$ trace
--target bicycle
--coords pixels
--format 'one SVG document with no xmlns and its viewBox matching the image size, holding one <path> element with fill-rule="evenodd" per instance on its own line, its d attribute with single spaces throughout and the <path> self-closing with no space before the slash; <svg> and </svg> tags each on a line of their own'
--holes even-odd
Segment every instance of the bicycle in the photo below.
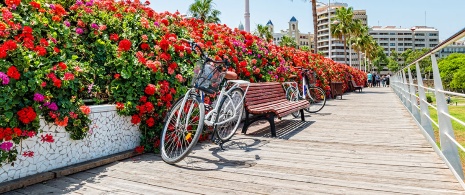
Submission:
<svg viewBox="0 0 465 195">
<path fill-rule="evenodd" d="M 300 93 L 299 88 L 296 82 L 284 82 L 283 87 L 285 88 L 287 100 L 294 101 L 306 99 L 310 102 L 310 107 L 303 109 L 309 113 L 316 113 L 323 109 L 325 105 L 326 101 L 326 95 L 325 91 L 321 88 L 315 85 L 316 81 L 316 73 L 307 69 L 297 67 L 296 69 L 302 69 L 301 73 L 302 79 L 301 81 L 302 85 L 302 93 Z M 295 113 L 290 113 L 295 117 L 299 117 L 300 113 L 296 111 Z M 290 78 L 295 78 L 298 76 L 293 76 Z"/>
<path fill-rule="evenodd" d="M 200 60 L 195 64 L 193 80 L 186 94 L 175 102 L 166 117 L 164 127 L 161 136 L 161 156 L 164 161 L 169 164 L 174 164 L 184 159 L 191 151 L 196 144 L 203 130 L 204 124 L 213 128 L 213 133 L 211 140 L 223 149 L 223 143 L 229 141 L 235 133 L 241 121 L 244 107 L 244 98 L 249 86 L 250 82 L 241 80 L 233 80 L 238 77 L 234 72 L 226 71 L 231 65 L 227 59 L 220 61 L 215 61 L 209 58 L 203 51 L 201 47 L 192 41 L 184 40 L 188 42 L 193 51 L 197 49 L 200 54 Z M 217 102 L 212 110 L 205 116 L 205 106 L 204 102 L 205 94 L 213 94 L 218 92 L 220 91 Z M 246 85 L 245 92 L 239 85 Z M 223 79 L 228 80 L 223 83 Z"/>
</svg>

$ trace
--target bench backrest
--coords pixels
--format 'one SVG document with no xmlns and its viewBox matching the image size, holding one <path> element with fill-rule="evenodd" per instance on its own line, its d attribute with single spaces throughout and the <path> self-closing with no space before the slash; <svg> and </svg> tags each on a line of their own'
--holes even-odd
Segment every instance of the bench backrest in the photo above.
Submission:
<svg viewBox="0 0 465 195">
<path fill-rule="evenodd" d="M 245 97 L 245 105 L 246 109 L 249 105 L 255 105 L 273 101 L 282 99 L 286 99 L 286 95 L 282 85 L 278 82 L 267 82 L 265 83 L 250 83 L 250 84 L 249 88 Z M 247 86 L 241 86 L 245 91 L 246 87 Z"/>
<path fill-rule="evenodd" d="M 359 87 L 355 82 L 354 80 L 351 80 L 353 87 Z"/>
</svg>

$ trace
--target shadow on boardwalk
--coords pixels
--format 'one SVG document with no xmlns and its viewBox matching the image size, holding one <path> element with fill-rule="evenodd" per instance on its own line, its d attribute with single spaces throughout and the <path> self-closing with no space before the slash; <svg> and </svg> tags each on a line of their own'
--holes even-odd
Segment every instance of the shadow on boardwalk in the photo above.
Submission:
<svg viewBox="0 0 465 195">
<path fill-rule="evenodd" d="M 220 150 L 218 146 L 210 143 L 201 144 L 184 160 L 174 165 L 165 164 L 158 155 L 147 154 L 28 187 L 14 191 L 8 194 L 189 194 L 411 194 L 464 194 L 463 189 L 442 160 L 437 155 L 425 139 L 407 111 L 389 88 L 365 88 L 363 93 L 354 93 L 344 94 L 345 101 L 336 100 L 328 102 L 328 106 L 323 109 L 321 114 L 306 114 L 308 122 L 303 122 L 289 117 L 277 122 L 278 138 L 269 138 L 269 123 L 258 123 L 249 129 L 248 135 L 235 135 L 232 141 L 225 144 L 225 151 Z"/>
</svg>

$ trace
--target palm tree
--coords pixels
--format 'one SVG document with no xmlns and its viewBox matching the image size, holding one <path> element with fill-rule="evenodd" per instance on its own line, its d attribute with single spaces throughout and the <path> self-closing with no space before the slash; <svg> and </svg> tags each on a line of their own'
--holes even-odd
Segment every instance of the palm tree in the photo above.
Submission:
<svg viewBox="0 0 465 195">
<path fill-rule="evenodd" d="M 297 44 L 295 40 L 296 39 L 294 39 L 290 37 L 285 35 L 286 36 L 283 36 L 280 43 L 279 42 L 280 46 L 284 46 L 297 48 Z"/>
<path fill-rule="evenodd" d="M 368 27 L 362 24 L 363 23 L 359 20 L 354 20 L 353 27 L 353 32 L 354 36 L 349 40 L 349 44 L 354 50 L 354 51 L 358 53 L 359 67 L 360 70 L 361 68 L 361 64 L 360 53 L 364 51 L 364 50 L 367 45 L 367 41 L 369 36 L 368 31 Z"/>
<path fill-rule="evenodd" d="M 346 65 L 347 63 L 347 39 L 350 39 L 351 34 L 353 30 L 353 8 L 351 7 L 347 8 L 343 7 L 339 7 L 341 8 L 336 9 L 336 13 L 334 17 L 330 19 L 337 22 L 333 26 L 332 24 L 331 32 L 332 36 L 338 37 L 341 41 L 342 38 L 344 44 L 345 62 Z"/>
<path fill-rule="evenodd" d="M 317 46 L 317 32 L 318 34 L 317 27 L 317 19 L 316 6 L 316 2 L 318 1 L 314 0 L 311 0 L 312 7 L 313 23 L 314 35 L 313 39 L 314 49 L 314 53 L 318 53 Z M 307 2 L 307 0 L 302 0 L 305 2 Z M 292 1 L 294 0 L 290 0 Z"/>
<path fill-rule="evenodd" d="M 273 39 L 273 36 L 269 27 L 268 26 L 264 26 L 264 25 L 259 24 L 258 23 L 257 28 L 254 34 L 260 37 L 261 38 L 262 38 L 269 42 L 270 41 Z"/>
<path fill-rule="evenodd" d="M 189 11 L 193 17 L 201 20 L 207 23 L 220 23 L 219 15 L 222 13 L 220 11 L 213 8 L 213 0 L 195 0 L 195 2 L 189 6 Z"/>
</svg>

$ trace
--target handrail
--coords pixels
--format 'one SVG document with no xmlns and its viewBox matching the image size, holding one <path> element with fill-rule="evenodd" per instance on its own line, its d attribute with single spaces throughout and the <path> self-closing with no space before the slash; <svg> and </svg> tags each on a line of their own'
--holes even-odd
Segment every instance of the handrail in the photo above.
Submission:
<svg viewBox="0 0 465 195">
<path fill-rule="evenodd" d="M 438 45 L 415 60 L 410 64 L 405 66 L 392 76 L 392 88 L 398 97 L 411 114 L 419 126 L 426 138 L 431 144 L 433 148 L 444 161 L 465 190 L 464 174 L 458 148 L 465 153 L 465 148 L 456 140 L 452 123 L 454 121 L 465 127 L 465 122 L 453 116 L 449 112 L 449 107 L 446 95 L 465 97 L 465 94 L 444 90 L 440 73 L 435 53 L 451 44 L 459 39 L 465 37 L 465 27 Z M 431 66 L 433 75 L 434 87 L 432 88 L 424 86 L 419 62 L 427 57 L 431 57 Z M 426 92 L 431 91 L 435 93 L 436 103 L 434 106 L 426 101 Z M 437 122 L 430 117 L 430 111 L 429 107 L 435 108 L 431 112 L 437 112 Z M 411 69 L 413 64 L 416 71 L 416 84 L 414 84 Z M 439 133 L 434 133 L 433 125 L 437 127 Z M 439 143 L 434 142 L 435 138 L 439 134 Z M 439 144 L 440 150 L 436 144 Z"/>
</svg>

